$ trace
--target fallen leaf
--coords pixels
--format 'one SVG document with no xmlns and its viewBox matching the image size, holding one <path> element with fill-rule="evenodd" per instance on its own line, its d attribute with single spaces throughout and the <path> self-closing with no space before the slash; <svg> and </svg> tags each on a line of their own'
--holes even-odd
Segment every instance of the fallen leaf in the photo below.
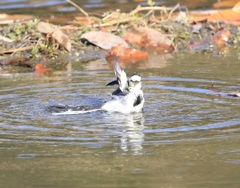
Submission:
<svg viewBox="0 0 240 188">
<path fill-rule="evenodd" d="M 86 33 L 81 36 L 81 40 L 86 40 L 91 43 L 103 49 L 108 50 L 109 50 L 114 47 L 117 46 L 121 45 L 127 48 L 128 47 L 129 47 L 125 40 L 120 37 L 110 33 L 101 31 L 89 31 L 91 32 Z"/>
<path fill-rule="evenodd" d="M 39 77 L 51 74 L 52 73 L 52 69 L 50 68 L 45 68 L 43 64 L 37 64 L 35 67 L 34 75 L 35 77 Z"/>
<path fill-rule="evenodd" d="M 130 29 L 126 31 L 124 38 L 127 42 L 132 44 L 137 45 L 144 48 L 148 50 L 154 50 L 158 52 L 172 52 L 174 49 L 172 43 L 172 41 L 164 34 L 156 30 L 150 28 L 144 27 L 138 27 L 134 28 L 130 28 Z"/>
<path fill-rule="evenodd" d="M 232 10 L 223 10 L 218 12 L 214 14 L 213 14 L 208 17 L 208 22 L 222 22 L 234 25 L 240 25 L 240 19 L 239 21 L 240 15 L 240 13 L 236 12 Z"/>
<path fill-rule="evenodd" d="M 0 25 L 2 25 L 14 23 L 23 21 L 30 20 L 36 17 L 32 15 L 12 14 L 14 15 L 4 14 L 0 14 Z"/>
<path fill-rule="evenodd" d="M 37 30 L 42 33 L 46 34 L 50 34 L 53 33 L 57 26 L 55 26 L 55 25 L 44 22 L 39 22 L 37 26 Z"/>
<path fill-rule="evenodd" d="M 222 1 L 217 1 L 217 2 L 213 4 L 213 7 L 218 9 L 221 8 L 225 8 L 234 6 L 235 4 L 239 2 L 239 0 L 226 0 Z"/>
<path fill-rule="evenodd" d="M 234 11 L 240 13 L 240 2 L 236 3 L 232 9 Z"/>
<path fill-rule="evenodd" d="M 25 57 L 14 57 L 12 58 L 7 61 L 6 61 L 5 65 L 9 65 L 18 66 L 32 68 L 32 67 L 28 62 L 29 58 Z"/>
<path fill-rule="evenodd" d="M 14 40 L 11 39 L 0 35 L 0 40 L 6 42 L 10 43 L 14 41 Z"/>
<path fill-rule="evenodd" d="M 194 33 L 199 34 L 202 28 L 202 24 L 198 23 L 196 24 L 194 24 L 192 28 L 192 33 Z"/>
<path fill-rule="evenodd" d="M 208 15 L 195 15 L 190 18 L 192 19 L 189 19 L 189 22 L 190 24 L 202 22 L 206 22 L 208 17 Z"/>
<path fill-rule="evenodd" d="M 89 25 L 94 24 L 97 20 L 97 18 L 91 17 L 81 17 L 77 16 L 79 17 L 75 17 L 75 23 L 76 21 L 78 25 L 81 24 L 85 25 Z"/>
<path fill-rule="evenodd" d="M 62 46 L 69 52 L 71 51 L 71 42 L 68 36 L 64 34 L 60 28 L 52 24 L 51 24 L 44 22 L 39 22 L 37 26 L 37 30 L 42 33 L 51 35 L 52 37 L 53 38 Z"/>
<path fill-rule="evenodd" d="M 240 2 L 236 4 L 232 9 L 222 10 L 209 16 L 208 18 L 208 22 L 222 22 L 234 25 L 240 25 Z"/>
<path fill-rule="evenodd" d="M 191 24 L 195 24 L 201 22 L 207 22 L 208 17 L 213 14 L 218 12 L 218 10 L 191 10 L 193 11 L 189 11 L 189 23 Z"/>
<path fill-rule="evenodd" d="M 107 57 L 109 58 L 116 57 L 119 59 L 126 60 L 128 60 L 130 62 L 135 62 L 141 60 L 147 59 L 148 58 L 148 54 L 145 52 L 139 50 L 127 48 L 123 46 L 119 45 L 120 46 L 113 47 L 109 52 Z"/>
<path fill-rule="evenodd" d="M 218 31 L 215 35 L 214 33 L 213 40 L 213 42 L 217 48 L 219 50 L 220 50 L 224 47 L 225 47 L 230 38 L 231 34 L 230 31 L 225 29 L 225 30 Z"/>
<path fill-rule="evenodd" d="M 49 23 L 55 24 L 59 24 L 63 25 L 64 24 L 68 24 L 72 23 L 73 19 L 73 17 L 68 15 L 66 16 L 56 16 L 45 18 L 42 19 L 42 21 Z"/>
</svg>

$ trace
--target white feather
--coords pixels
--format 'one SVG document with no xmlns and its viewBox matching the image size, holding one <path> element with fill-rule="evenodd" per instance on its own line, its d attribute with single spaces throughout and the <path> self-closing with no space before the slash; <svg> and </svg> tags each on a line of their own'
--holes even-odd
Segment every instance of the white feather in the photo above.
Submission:
<svg viewBox="0 0 240 188">
<path fill-rule="evenodd" d="M 112 100 L 108 101 L 100 108 L 106 111 L 115 112 L 127 113 L 136 112 L 140 112 L 143 110 L 144 100 L 142 88 L 141 83 L 141 78 L 139 75 L 135 74 L 131 77 L 130 78 L 128 82 L 127 76 L 125 72 L 119 65 L 117 60 L 115 60 L 114 63 L 114 71 L 118 81 L 119 89 L 118 89 L 114 92 L 113 93 Z"/>
</svg>

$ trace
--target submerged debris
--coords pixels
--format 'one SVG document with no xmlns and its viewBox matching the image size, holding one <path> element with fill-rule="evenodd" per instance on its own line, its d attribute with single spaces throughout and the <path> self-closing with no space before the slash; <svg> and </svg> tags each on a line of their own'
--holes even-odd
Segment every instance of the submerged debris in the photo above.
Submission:
<svg viewBox="0 0 240 188">
<path fill-rule="evenodd" d="M 240 93 L 231 93 L 227 94 L 227 96 L 234 97 L 240 97 Z"/>
</svg>

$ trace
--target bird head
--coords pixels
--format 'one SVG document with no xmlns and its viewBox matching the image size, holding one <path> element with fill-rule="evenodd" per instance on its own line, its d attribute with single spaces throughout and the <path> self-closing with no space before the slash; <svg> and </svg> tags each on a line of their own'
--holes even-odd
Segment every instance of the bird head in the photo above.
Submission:
<svg viewBox="0 0 240 188">
<path fill-rule="evenodd" d="M 139 75 L 135 73 L 136 74 L 134 74 L 130 77 L 128 81 L 129 89 L 130 91 L 134 91 L 141 90 L 142 88 L 141 79 L 140 75 Z"/>
</svg>

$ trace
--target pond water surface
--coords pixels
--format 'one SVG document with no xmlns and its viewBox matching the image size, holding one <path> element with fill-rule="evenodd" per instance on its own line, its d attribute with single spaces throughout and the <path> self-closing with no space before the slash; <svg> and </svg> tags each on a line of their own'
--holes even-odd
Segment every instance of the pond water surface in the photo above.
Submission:
<svg viewBox="0 0 240 188">
<path fill-rule="evenodd" d="M 0 98 L 0 141 L 1 145 L 0 166 L 0 181 L 2 187 L 137 187 L 238 187 L 240 183 L 239 175 L 240 169 L 240 110 L 239 99 L 227 97 L 225 93 L 239 90 L 239 60 L 233 57 L 213 57 L 209 54 L 178 54 L 169 59 L 157 58 L 146 66 L 142 65 L 134 68 L 127 68 L 126 73 L 131 74 L 136 71 L 142 75 L 146 103 L 145 104 L 144 113 L 126 115 L 115 113 L 108 113 L 99 111 L 85 114 L 55 116 L 49 110 L 49 105 L 58 104 L 97 108 L 110 98 L 110 93 L 115 89 L 104 85 L 115 77 L 113 72 L 104 61 L 86 63 L 76 62 L 69 63 L 69 71 L 55 72 L 53 76 L 36 78 L 32 73 L 16 73 L 8 77 L 1 77 L 0 82 L 1 93 Z M 220 92 L 220 97 L 211 88 L 212 82 L 216 90 Z"/>
<path fill-rule="evenodd" d="M 41 17 L 53 15 L 61 15 L 76 14 L 81 15 L 78 10 L 65 0 L 33 0 L 35 1 L 29 0 L 0 0 L 0 12 L 5 13 L 10 13 L 17 14 L 15 13 L 26 14 L 31 14 L 36 15 Z M 71 0 L 78 5 L 86 11 L 90 13 L 102 13 L 106 11 L 120 9 L 123 11 L 129 11 L 134 9 L 137 5 L 146 6 L 148 5 L 148 0 Z M 217 2 L 214 0 L 201 0 L 203 1 L 195 0 L 191 1 L 183 0 L 155 0 L 155 5 L 162 6 L 176 6 L 179 2 L 184 11 L 186 8 L 190 9 L 201 9 L 212 8 L 212 4 Z"/>
</svg>

